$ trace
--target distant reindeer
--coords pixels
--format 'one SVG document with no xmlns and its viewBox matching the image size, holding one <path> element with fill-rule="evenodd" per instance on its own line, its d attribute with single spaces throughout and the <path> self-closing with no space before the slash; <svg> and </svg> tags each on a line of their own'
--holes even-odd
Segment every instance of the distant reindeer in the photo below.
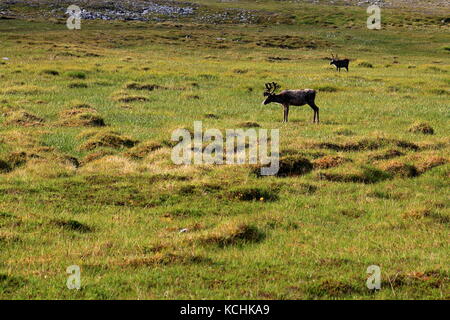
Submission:
<svg viewBox="0 0 450 320">
<path fill-rule="evenodd" d="M 314 112 L 314 116 L 313 123 L 315 123 L 317 118 L 317 123 L 319 123 L 319 109 L 315 103 L 316 91 L 312 89 L 294 90 L 285 90 L 278 94 L 274 93 L 281 87 L 277 83 L 273 82 L 271 83 L 266 83 L 265 85 L 266 89 L 263 95 L 267 97 L 263 103 L 265 105 L 273 102 L 281 104 L 284 108 L 284 117 L 283 122 L 288 122 L 289 106 L 301 106 L 307 104 L 312 108 Z"/>
<path fill-rule="evenodd" d="M 349 59 L 344 59 L 340 60 L 338 57 L 338 55 L 336 55 L 336 57 L 332 54 L 331 53 L 332 57 L 331 60 L 330 65 L 335 65 L 339 73 L 341 68 L 346 68 L 346 69 L 348 73 Z"/>
</svg>

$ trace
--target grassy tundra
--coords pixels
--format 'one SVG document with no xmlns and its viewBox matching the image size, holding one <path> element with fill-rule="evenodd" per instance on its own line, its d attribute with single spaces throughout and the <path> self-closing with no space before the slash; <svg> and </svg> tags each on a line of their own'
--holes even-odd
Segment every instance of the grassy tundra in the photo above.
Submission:
<svg viewBox="0 0 450 320">
<path fill-rule="evenodd" d="M 82 21 L 82 30 L 68 31 L 63 18 L 40 19 L 34 14 L 46 8 L 14 5 L 7 9 L 17 19 L 0 19 L 0 56 L 10 60 L 0 60 L 0 298 L 129 299 L 223 298 L 250 299 L 449 299 L 449 135 L 450 53 L 449 28 L 444 19 L 449 7 L 437 6 L 416 13 L 407 8 L 382 10 L 383 30 L 371 31 L 365 27 L 365 7 L 319 5 L 274 1 L 245 1 L 233 2 L 197 1 L 198 9 L 191 16 L 154 22 Z M 194 120 L 202 120 L 204 128 L 235 128 L 256 127 L 280 130 L 282 167 L 292 169 L 286 177 L 256 177 L 249 166 L 176 166 L 170 161 L 172 131 L 177 128 L 192 128 Z M 273 80 L 285 89 L 316 88 L 321 124 L 311 124 L 312 111 L 308 106 L 291 107 L 289 123 L 282 123 L 282 107 L 275 105 L 262 106 L 264 83 Z M 381 266 L 382 290 L 373 293 L 366 288 L 367 266 L 375 264 Z M 81 266 L 82 290 L 68 290 L 66 268 L 71 265 Z M 350 72 L 337 72 L 329 63 L 330 50 L 350 59 Z M 239 8 L 245 8 L 254 18 L 244 25 L 232 18 Z"/>
</svg>

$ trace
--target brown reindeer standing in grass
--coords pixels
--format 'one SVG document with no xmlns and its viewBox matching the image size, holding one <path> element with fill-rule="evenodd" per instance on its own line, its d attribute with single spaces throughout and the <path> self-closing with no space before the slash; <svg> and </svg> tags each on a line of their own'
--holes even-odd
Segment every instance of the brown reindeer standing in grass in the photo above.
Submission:
<svg viewBox="0 0 450 320">
<path fill-rule="evenodd" d="M 319 123 L 319 109 L 315 103 L 316 91 L 312 89 L 294 90 L 285 90 L 278 94 L 274 93 L 281 87 L 277 83 L 274 82 L 270 83 L 265 84 L 266 89 L 263 95 L 267 97 L 263 103 L 265 105 L 273 102 L 281 104 L 284 108 L 284 117 L 283 122 L 288 122 L 289 108 L 291 106 L 302 106 L 308 104 L 312 108 L 314 112 L 314 116 L 313 123 L 315 123 L 317 118 L 317 123 Z"/>
</svg>

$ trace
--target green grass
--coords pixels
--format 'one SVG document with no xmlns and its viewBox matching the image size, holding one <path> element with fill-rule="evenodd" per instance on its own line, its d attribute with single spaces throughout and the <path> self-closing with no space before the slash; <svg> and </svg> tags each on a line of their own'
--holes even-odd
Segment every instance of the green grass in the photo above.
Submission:
<svg viewBox="0 0 450 320">
<path fill-rule="evenodd" d="M 69 31 L 61 21 L 0 20 L 2 56 L 10 58 L 1 68 L 0 111 L 0 164 L 5 164 L 0 174 L 0 299 L 427 299 L 449 299 L 448 251 L 449 213 L 449 80 L 448 27 L 439 24 L 442 12 L 423 14 L 423 22 L 415 21 L 413 14 L 406 10 L 386 10 L 386 27 L 379 31 L 365 30 L 365 8 L 283 4 L 282 9 L 277 1 L 226 3 L 198 1 L 206 5 L 202 12 L 219 12 L 230 6 L 261 10 L 261 22 L 244 26 L 234 24 L 206 25 L 194 20 L 155 23 L 83 21 L 80 31 Z M 192 129 L 194 120 L 203 120 L 203 128 L 234 129 L 248 122 L 266 129 L 280 129 L 281 155 L 290 159 L 307 159 L 308 171 L 282 177 L 257 177 L 250 166 L 175 166 L 170 159 L 171 132 L 178 127 Z M 320 107 L 321 124 L 312 124 L 313 111 L 308 107 L 292 107 L 289 123 L 282 124 L 282 109 L 276 105 L 261 106 L 264 82 L 276 81 L 284 88 L 317 88 L 316 104 Z M 382 268 L 382 289 L 374 294 L 366 288 L 367 267 L 374 264 Z M 85 108 L 85 113 L 102 119 L 107 126 L 74 126 L 72 111 Z M 81 267 L 82 291 L 67 290 L 65 268 L 75 264 Z M 350 72 L 336 72 L 326 59 L 331 51 L 351 59 Z M 424 134 L 411 127 L 424 123 L 432 127 L 434 134 Z M 280 24 L 273 24 L 271 12 L 279 13 Z M 286 21 L 284 15 L 295 15 Z"/>
</svg>

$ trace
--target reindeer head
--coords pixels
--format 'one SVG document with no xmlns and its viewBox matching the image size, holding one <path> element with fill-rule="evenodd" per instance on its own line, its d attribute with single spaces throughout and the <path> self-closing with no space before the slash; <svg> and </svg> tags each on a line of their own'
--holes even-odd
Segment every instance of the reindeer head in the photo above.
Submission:
<svg viewBox="0 0 450 320">
<path fill-rule="evenodd" d="M 330 65 L 331 65 L 335 64 L 339 59 L 338 55 L 334 56 L 333 52 L 332 54 L 331 52 Z"/>
<path fill-rule="evenodd" d="M 277 94 L 275 93 L 280 87 L 277 83 L 273 82 L 271 83 L 266 83 L 265 86 L 266 90 L 265 90 L 263 95 L 266 97 L 268 97 L 264 100 L 263 104 L 266 105 L 274 101 L 274 96 Z"/>
</svg>

